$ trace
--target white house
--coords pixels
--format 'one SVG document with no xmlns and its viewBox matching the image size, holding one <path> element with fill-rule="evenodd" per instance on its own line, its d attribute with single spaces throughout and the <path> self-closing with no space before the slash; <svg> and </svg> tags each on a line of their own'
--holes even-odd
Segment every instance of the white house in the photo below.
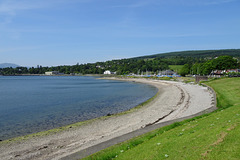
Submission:
<svg viewBox="0 0 240 160">
<path fill-rule="evenodd" d="M 107 70 L 103 72 L 105 73 L 103 74 L 112 74 L 111 71 Z"/>
<path fill-rule="evenodd" d="M 56 75 L 60 73 L 57 71 L 48 71 L 50 72 L 45 72 L 45 75 Z"/>
</svg>

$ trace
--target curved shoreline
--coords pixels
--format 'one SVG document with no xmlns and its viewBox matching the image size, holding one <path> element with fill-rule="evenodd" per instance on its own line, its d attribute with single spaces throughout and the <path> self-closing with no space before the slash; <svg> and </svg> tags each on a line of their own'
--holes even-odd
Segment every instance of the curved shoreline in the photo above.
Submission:
<svg viewBox="0 0 240 160">
<path fill-rule="evenodd" d="M 193 115 L 206 109 L 212 107 L 212 94 L 204 88 L 200 86 L 183 84 L 178 82 L 174 82 L 142 79 L 130 79 L 127 81 L 132 81 L 150 84 L 155 86 L 159 89 L 158 94 L 152 101 L 142 107 L 139 108 L 133 112 L 107 117 L 82 125 L 65 130 L 54 134 L 46 135 L 39 137 L 32 137 L 26 140 L 4 144 L 0 144 L 0 156 L 4 159 L 9 159 L 13 158 L 22 159 L 59 159 L 83 150 L 101 143 L 137 130 L 151 126 L 174 119 L 185 117 L 189 115 Z M 204 98 L 205 102 L 203 102 L 201 98 Z M 195 103 L 201 103 L 198 105 Z M 199 112 L 199 106 L 201 107 Z M 196 97 L 198 95 L 201 97 Z"/>
<path fill-rule="evenodd" d="M 152 85 L 152 86 L 156 88 L 157 90 L 156 94 L 147 100 L 139 104 L 134 107 L 124 111 L 108 115 L 102 116 L 95 118 L 78 122 L 74 123 L 59 127 L 54 128 L 47 130 L 42 131 L 34 133 L 26 134 L 28 135 L 19 136 L 4 140 L 0 141 L 0 145 L 3 143 L 13 143 L 11 142 L 26 140 L 30 138 L 35 137 L 45 136 L 50 134 L 54 134 L 58 132 L 61 132 L 70 128 L 77 127 L 91 123 L 94 121 L 102 120 L 115 116 L 119 116 L 125 114 L 127 114 L 133 112 L 149 103 L 157 97 L 160 91 L 157 87 Z M 101 78 L 96 78 L 99 79 L 106 79 L 111 80 L 124 81 L 135 82 L 135 81 L 119 79 Z M 148 85 L 150 84 L 142 83 Z"/>
<path fill-rule="evenodd" d="M 40 84 L 35 89 L 25 92 L 24 87 L 20 87 L 17 93 L 26 94 L 30 94 L 27 99 L 22 97 L 21 101 L 18 96 L 16 97 L 18 102 L 17 106 L 24 106 L 26 107 L 13 109 L 14 105 L 7 101 L 5 108 L 10 108 L 6 110 L 3 105 L 0 107 L 2 111 L 1 115 L 3 115 L 2 120 L 6 120 L 1 127 L 0 143 L 3 141 L 13 141 L 35 135 L 43 135 L 45 130 L 47 134 L 65 129 L 73 125 L 78 124 L 86 123 L 94 119 L 97 119 L 101 117 L 108 116 L 124 112 L 141 105 L 153 97 L 158 91 L 156 88 L 149 85 L 144 84 L 119 81 L 99 80 L 95 77 L 79 77 L 72 78 L 57 79 L 62 83 L 54 84 L 56 79 L 44 78 L 44 82 Z M 50 88 L 45 86 L 47 82 L 52 82 L 51 86 L 58 86 L 56 91 L 56 96 L 47 95 L 50 93 L 55 93 L 47 90 Z M 17 80 L 24 81 L 26 78 L 32 82 L 32 78 L 23 77 Z M 79 85 L 74 83 L 75 80 L 79 81 Z M 40 98 L 36 98 L 38 94 L 41 94 Z M 135 94 L 135 90 L 139 90 L 139 92 Z M 136 99 L 131 102 L 132 97 Z M 66 83 L 66 87 L 61 85 Z M 31 99 L 38 100 L 35 102 Z M 94 95 L 98 96 L 96 99 Z M 84 99 L 80 97 L 87 97 Z M 69 79 L 72 82 L 68 82 Z M 17 87 L 17 84 L 13 87 Z M 9 96 L 5 97 L 9 99 Z M 4 102 L 1 104 L 5 104 L 5 100 Z M 27 110 L 26 106 L 31 106 L 27 108 Z M 66 113 L 61 111 L 67 111 Z M 36 117 L 32 116 L 36 115 Z"/>
</svg>

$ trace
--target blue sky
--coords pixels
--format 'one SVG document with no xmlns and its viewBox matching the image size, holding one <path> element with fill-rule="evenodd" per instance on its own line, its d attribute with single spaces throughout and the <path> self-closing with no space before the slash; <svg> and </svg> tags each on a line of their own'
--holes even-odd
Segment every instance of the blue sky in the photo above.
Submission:
<svg viewBox="0 0 240 160">
<path fill-rule="evenodd" d="M 225 49 L 240 48 L 240 0 L 40 0 L 0 0 L 0 63 L 10 62 L 25 66 L 35 66 L 40 65 L 44 66 L 71 65 L 78 63 L 87 63 L 140 56 L 175 51 L 209 49 Z"/>
</svg>

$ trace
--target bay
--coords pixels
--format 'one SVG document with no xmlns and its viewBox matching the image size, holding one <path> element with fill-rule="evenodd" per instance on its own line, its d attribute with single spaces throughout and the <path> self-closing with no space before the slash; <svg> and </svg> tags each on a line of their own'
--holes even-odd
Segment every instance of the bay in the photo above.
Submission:
<svg viewBox="0 0 240 160">
<path fill-rule="evenodd" d="M 157 88 L 147 85 L 138 83 L 128 82 L 97 79 L 95 77 L 71 76 L 0 76 L 0 139 L 3 140 L 15 137 L 47 130 L 95 118 L 125 111 L 130 109 L 154 96 L 157 92 Z"/>
</svg>

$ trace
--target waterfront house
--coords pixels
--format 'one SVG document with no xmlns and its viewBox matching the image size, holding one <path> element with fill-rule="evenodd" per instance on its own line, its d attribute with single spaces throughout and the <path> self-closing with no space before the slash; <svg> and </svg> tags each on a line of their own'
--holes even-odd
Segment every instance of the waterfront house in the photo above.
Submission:
<svg viewBox="0 0 240 160">
<path fill-rule="evenodd" d="M 116 74 L 116 72 L 112 72 L 108 70 L 104 71 L 104 73 L 105 75 Z"/>
<path fill-rule="evenodd" d="M 226 70 L 216 70 L 211 72 L 212 75 L 224 75 L 226 73 L 234 73 L 232 72 L 239 73 L 240 71 L 240 69 L 228 69 Z"/>
<path fill-rule="evenodd" d="M 45 72 L 45 75 L 58 75 L 59 73 L 59 71 L 48 71 L 50 72 Z"/>
</svg>

